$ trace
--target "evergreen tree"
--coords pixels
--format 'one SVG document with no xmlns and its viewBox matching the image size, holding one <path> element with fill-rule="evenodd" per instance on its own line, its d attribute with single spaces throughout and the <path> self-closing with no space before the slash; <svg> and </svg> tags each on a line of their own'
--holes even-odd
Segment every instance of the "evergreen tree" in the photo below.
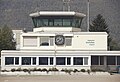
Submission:
<svg viewBox="0 0 120 82">
<path fill-rule="evenodd" d="M 16 44 L 13 37 L 13 33 L 11 29 L 7 26 L 5 26 L 1 29 L 0 34 L 0 49 L 3 50 L 11 50 L 16 48 Z"/>
<path fill-rule="evenodd" d="M 109 35 L 108 26 L 109 25 L 107 25 L 105 20 L 101 14 L 98 14 L 94 20 L 93 19 L 91 26 L 90 24 L 90 28 L 89 31 L 92 32 L 107 32 Z"/>
<path fill-rule="evenodd" d="M 2 43 L 2 35 L 1 31 L 2 29 L 0 27 L 0 52 L 2 49 L 2 45 L 1 47 Z"/>
<path fill-rule="evenodd" d="M 108 25 L 107 25 L 105 20 L 101 14 L 98 14 L 94 20 L 93 19 L 91 26 L 90 24 L 90 28 L 89 31 L 92 32 L 107 32 L 108 36 L 108 49 L 111 50 L 119 50 L 120 49 L 117 45 L 116 47 L 117 43 L 115 41 L 114 42 L 110 36 L 109 32 Z"/>
</svg>

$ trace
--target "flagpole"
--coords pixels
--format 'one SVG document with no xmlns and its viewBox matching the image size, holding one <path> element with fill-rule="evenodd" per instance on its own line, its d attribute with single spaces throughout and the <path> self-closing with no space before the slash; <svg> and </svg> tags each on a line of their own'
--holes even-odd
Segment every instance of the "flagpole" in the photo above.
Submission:
<svg viewBox="0 0 120 82">
<path fill-rule="evenodd" d="M 89 23 L 90 25 L 89 21 L 90 9 L 90 0 L 88 0 L 87 3 L 87 32 L 89 32 Z"/>
</svg>

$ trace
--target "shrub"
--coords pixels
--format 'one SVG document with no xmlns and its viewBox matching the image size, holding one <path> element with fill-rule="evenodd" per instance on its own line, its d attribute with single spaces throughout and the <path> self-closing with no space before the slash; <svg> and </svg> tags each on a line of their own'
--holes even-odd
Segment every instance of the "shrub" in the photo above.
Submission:
<svg viewBox="0 0 120 82">
<path fill-rule="evenodd" d="M 78 72 L 80 72 L 76 69 L 73 70 L 74 73 Z"/>
<path fill-rule="evenodd" d="M 42 71 L 42 69 L 40 68 L 34 70 L 38 71 Z"/>
<path fill-rule="evenodd" d="M 13 69 L 10 70 L 13 72 L 17 71 L 13 68 Z"/>
<path fill-rule="evenodd" d="M 16 69 L 16 71 L 23 71 L 21 70 L 23 69 L 20 68 Z"/>
<path fill-rule="evenodd" d="M 66 70 L 63 69 L 60 71 L 64 72 Z"/>
<path fill-rule="evenodd" d="M 74 70 L 70 69 L 64 69 L 60 70 L 63 71 L 71 75 L 71 72 Z"/>
<path fill-rule="evenodd" d="M 58 71 L 58 69 L 56 68 L 52 68 L 52 71 Z"/>
<path fill-rule="evenodd" d="M 10 72 L 8 70 L 4 69 L 5 70 L 0 70 L 3 72 Z"/>
<path fill-rule="evenodd" d="M 44 71 L 43 72 L 48 70 L 45 68 L 44 68 L 40 71 Z"/>
<path fill-rule="evenodd" d="M 49 71 L 60 71 L 56 68 L 50 68 Z"/>
<path fill-rule="evenodd" d="M 90 70 L 88 68 L 87 73 L 90 74 Z"/>
<path fill-rule="evenodd" d="M 99 69 L 93 69 L 90 71 L 95 72 L 105 72 L 105 70 Z"/>
<path fill-rule="evenodd" d="M 85 72 L 85 69 L 81 69 L 81 72 Z"/>
<path fill-rule="evenodd" d="M 28 72 L 30 70 L 26 69 L 23 69 L 24 72 Z"/>
</svg>

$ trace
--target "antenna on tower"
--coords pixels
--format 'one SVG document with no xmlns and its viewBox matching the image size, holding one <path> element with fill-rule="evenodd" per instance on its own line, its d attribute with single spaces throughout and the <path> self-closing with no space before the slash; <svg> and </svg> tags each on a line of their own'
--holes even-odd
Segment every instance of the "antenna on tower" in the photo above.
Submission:
<svg viewBox="0 0 120 82">
<path fill-rule="evenodd" d="M 63 0 L 63 11 L 68 10 L 66 11 L 70 11 L 70 0 Z"/>
</svg>

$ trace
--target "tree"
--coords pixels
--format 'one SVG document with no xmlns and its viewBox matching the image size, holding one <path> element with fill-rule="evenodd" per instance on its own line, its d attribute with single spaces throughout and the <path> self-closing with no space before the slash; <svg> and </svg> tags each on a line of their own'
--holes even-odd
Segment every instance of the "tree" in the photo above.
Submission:
<svg viewBox="0 0 120 82">
<path fill-rule="evenodd" d="M 11 50 L 16 49 L 16 43 L 13 37 L 13 33 L 11 29 L 7 26 L 5 25 L 2 29 L 1 27 L 0 36 L 0 50 Z"/>
<path fill-rule="evenodd" d="M 108 49 L 111 50 L 115 50 L 118 49 L 116 50 L 120 49 L 117 45 L 115 48 L 116 43 L 117 42 L 113 41 L 109 33 L 108 25 L 107 25 L 105 20 L 101 14 L 98 14 L 94 20 L 93 20 L 91 25 L 90 23 L 90 27 L 89 31 L 92 32 L 107 32 L 108 36 Z"/>
<path fill-rule="evenodd" d="M 91 26 L 90 24 L 90 28 L 89 31 L 92 32 L 107 32 L 109 35 L 108 26 L 109 25 L 107 25 L 105 20 L 101 14 L 98 14 L 94 20 L 93 19 Z"/>
</svg>

